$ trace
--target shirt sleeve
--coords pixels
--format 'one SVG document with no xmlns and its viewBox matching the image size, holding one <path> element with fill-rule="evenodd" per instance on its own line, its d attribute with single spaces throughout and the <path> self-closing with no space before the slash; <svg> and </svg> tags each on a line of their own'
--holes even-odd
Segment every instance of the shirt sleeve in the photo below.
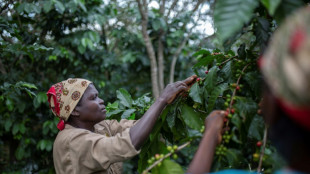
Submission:
<svg viewBox="0 0 310 174">
<path fill-rule="evenodd" d="M 114 135 L 118 133 L 123 132 L 125 129 L 130 128 L 135 125 L 138 121 L 139 120 L 132 120 L 122 119 L 118 122 L 117 120 L 105 120 L 106 123 L 109 127 L 111 131 L 112 135 Z M 101 121 L 98 125 L 98 126 L 102 126 L 104 125 Z"/>
<path fill-rule="evenodd" d="M 78 134 L 72 137 L 70 143 L 70 148 L 69 148 L 72 152 L 71 154 L 77 159 L 79 159 L 76 165 L 82 165 L 88 168 L 94 169 L 99 168 L 107 169 L 112 163 L 121 162 L 126 160 L 138 154 L 141 151 L 137 151 L 132 144 L 131 139 L 129 133 L 129 127 L 122 132 L 116 134 L 115 136 L 109 137 L 87 131 Z"/>
</svg>

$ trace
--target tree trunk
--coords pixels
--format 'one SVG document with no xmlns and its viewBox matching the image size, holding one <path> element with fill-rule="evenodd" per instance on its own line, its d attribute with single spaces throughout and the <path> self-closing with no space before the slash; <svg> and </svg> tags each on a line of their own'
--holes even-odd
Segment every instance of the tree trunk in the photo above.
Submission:
<svg viewBox="0 0 310 174">
<path fill-rule="evenodd" d="M 160 93 L 159 89 L 158 78 L 158 74 L 157 63 L 153 46 L 150 39 L 148 34 L 147 33 L 147 28 L 146 26 L 142 26 L 142 30 L 143 36 L 145 43 L 149 59 L 150 59 L 151 69 L 151 73 L 152 89 L 153 95 L 156 99 L 158 98 Z M 147 21 L 146 24 L 144 25 L 147 25 Z"/>
<path fill-rule="evenodd" d="M 135 0 L 137 1 L 139 10 L 141 17 L 142 33 L 143 37 L 146 47 L 148 56 L 150 60 L 151 68 L 151 73 L 152 89 L 153 97 L 158 98 L 160 93 L 159 89 L 158 78 L 158 74 L 157 63 L 154 49 L 151 41 L 149 36 L 147 32 L 148 14 L 148 9 L 146 0 L 142 0 L 142 4 L 140 0 Z"/>
<path fill-rule="evenodd" d="M 162 34 L 161 34 L 158 41 L 158 67 L 159 83 L 159 87 L 160 93 L 164 88 L 164 53 L 163 53 L 164 51 L 163 44 L 161 40 L 162 36 Z"/>
</svg>

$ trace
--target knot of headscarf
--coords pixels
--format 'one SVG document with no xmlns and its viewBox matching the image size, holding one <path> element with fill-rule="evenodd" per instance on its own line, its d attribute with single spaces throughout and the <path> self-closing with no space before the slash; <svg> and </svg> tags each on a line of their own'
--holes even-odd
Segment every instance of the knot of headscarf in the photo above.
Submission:
<svg viewBox="0 0 310 174">
<path fill-rule="evenodd" d="M 261 61 L 260 62 L 261 69 L 265 80 L 274 95 L 277 99 L 280 106 L 291 118 L 310 131 L 310 8 L 308 7 L 300 10 L 288 18 L 286 20 L 275 32 L 272 38 L 268 48 Z"/>
<path fill-rule="evenodd" d="M 89 85 L 92 82 L 85 79 L 73 78 L 75 79 L 70 78 L 68 79 L 58 83 L 51 86 L 47 93 L 49 105 L 54 115 L 60 118 L 60 120 L 57 126 L 58 130 L 63 130 L 65 126 L 64 122 L 67 121 L 71 113 L 83 95 L 85 91 Z"/>
</svg>

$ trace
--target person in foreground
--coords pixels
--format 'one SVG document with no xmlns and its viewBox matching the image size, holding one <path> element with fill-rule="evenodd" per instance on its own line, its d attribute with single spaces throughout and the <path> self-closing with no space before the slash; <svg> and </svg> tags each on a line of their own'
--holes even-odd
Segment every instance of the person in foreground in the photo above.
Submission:
<svg viewBox="0 0 310 174">
<path fill-rule="evenodd" d="M 51 109 L 55 116 L 59 117 L 60 121 L 57 126 L 60 130 L 55 140 L 53 148 L 53 157 L 56 173 L 81 173 L 85 174 L 90 173 L 104 173 L 115 174 L 122 173 L 122 164 L 121 162 L 138 154 L 143 142 L 146 140 L 155 124 L 158 117 L 167 104 L 171 103 L 179 94 L 189 89 L 191 85 L 195 82 L 197 76 L 194 75 L 183 81 L 176 82 L 167 86 L 159 97 L 144 115 L 141 119 L 137 121 L 124 119 L 119 122 L 115 120 L 105 120 L 106 113 L 104 101 L 98 97 L 98 92 L 93 84 L 88 80 L 76 78 L 63 81 L 52 86 L 47 93 L 49 104 Z"/>
<path fill-rule="evenodd" d="M 267 50 L 260 62 L 260 67 L 264 78 L 265 84 L 262 106 L 264 119 L 269 128 L 269 134 L 271 141 L 282 155 L 287 162 L 287 166 L 276 172 L 277 174 L 288 173 L 294 174 L 301 173 L 310 173 L 310 8 L 308 7 L 299 11 L 287 19 L 281 27 L 275 32 Z M 216 145 L 221 143 L 221 134 L 224 115 L 219 111 L 215 111 L 208 116 L 205 123 L 206 129 L 198 149 L 191 163 L 187 172 L 192 174 L 209 173 Z M 225 170 L 215 173 L 230 173 L 234 174 L 243 173 L 250 173 L 249 171 L 235 170 Z"/>
</svg>

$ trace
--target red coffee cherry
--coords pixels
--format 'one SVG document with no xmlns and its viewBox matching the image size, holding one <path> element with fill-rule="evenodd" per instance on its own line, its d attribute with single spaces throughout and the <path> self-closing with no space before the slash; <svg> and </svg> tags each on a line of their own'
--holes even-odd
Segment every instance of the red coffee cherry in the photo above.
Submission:
<svg viewBox="0 0 310 174">
<path fill-rule="evenodd" d="M 258 141 L 256 144 L 257 147 L 261 147 L 262 143 L 261 141 Z"/>
</svg>

